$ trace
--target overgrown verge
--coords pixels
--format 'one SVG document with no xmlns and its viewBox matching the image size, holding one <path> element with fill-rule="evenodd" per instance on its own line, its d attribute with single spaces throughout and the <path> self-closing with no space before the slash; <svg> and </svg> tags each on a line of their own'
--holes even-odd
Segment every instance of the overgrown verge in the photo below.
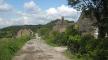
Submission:
<svg viewBox="0 0 108 60">
<path fill-rule="evenodd" d="M 42 28 L 40 29 L 39 29 L 38 33 L 45 41 L 47 43 L 52 46 L 65 46 L 66 45 L 65 40 L 66 42 L 65 37 L 64 34 L 65 36 L 65 33 L 61 33 L 56 31 L 52 31 L 48 28 Z M 63 36 L 64 36 L 64 37 L 63 37 Z"/>
<path fill-rule="evenodd" d="M 68 47 L 68 51 L 73 55 L 78 57 L 76 58 L 80 58 L 78 59 L 83 58 L 83 60 L 108 60 L 108 46 L 107 48 L 108 44 L 107 45 L 108 41 L 108 38 L 100 39 L 92 39 L 91 37 L 85 36 L 80 38 L 82 39 L 78 42 L 75 42 L 71 40 L 69 43 Z"/>
<path fill-rule="evenodd" d="M 0 41 L 0 60 L 12 60 L 12 58 L 19 49 L 30 39 L 28 36 L 22 36 L 24 37 L 16 38 L 1 38 Z"/>
<path fill-rule="evenodd" d="M 76 58 L 74 59 L 81 60 L 108 60 L 108 38 L 96 39 L 92 36 L 88 34 L 82 36 L 74 27 L 75 26 L 71 26 L 69 27 L 68 27 L 66 31 L 61 33 L 55 31 L 51 31 L 51 30 L 47 28 L 41 28 L 43 29 L 39 30 L 39 34 L 44 38 L 47 43 L 53 46 L 67 46 L 68 48 L 68 52 L 65 52 L 65 54 L 72 55 L 71 58 L 72 56 Z"/>
<path fill-rule="evenodd" d="M 78 31 L 71 27 L 71 31 L 69 28 L 67 32 L 67 39 L 68 37 L 67 41 L 69 41 L 67 43 L 68 51 L 72 52 L 70 53 L 76 56 L 76 54 L 78 58 L 82 58 L 82 57 L 86 59 L 84 60 L 108 60 L 108 46 L 107 48 L 108 44 L 108 38 L 95 39 L 94 37 L 88 34 L 82 36 L 82 34 L 81 36 L 79 32 L 78 34 Z"/>
</svg>

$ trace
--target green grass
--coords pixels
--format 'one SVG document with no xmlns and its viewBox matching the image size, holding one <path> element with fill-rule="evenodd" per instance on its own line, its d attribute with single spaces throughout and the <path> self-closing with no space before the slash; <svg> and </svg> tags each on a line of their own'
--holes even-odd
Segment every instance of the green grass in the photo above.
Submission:
<svg viewBox="0 0 108 60">
<path fill-rule="evenodd" d="M 87 55 L 83 56 L 79 55 L 81 54 L 73 54 L 69 51 L 67 49 L 64 53 L 65 56 L 72 60 L 94 60 L 92 59 L 91 58 L 86 56 Z"/>
<path fill-rule="evenodd" d="M 44 38 L 46 39 L 43 38 L 45 42 L 46 43 L 51 46 L 56 47 L 59 45 L 53 43 L 51 39 L 48 39 Z"/>
<path fill-rule="evenodd" d="M 11 60 L 12 58 L 15 54 L 25 43 L 26 42 L 30 39 L 27 37 L 22 37 L 20 38 L 15 38 L 17 39 L 9 38 L 4 38 L 0 39 L 0 60 Z"/>
</svg>

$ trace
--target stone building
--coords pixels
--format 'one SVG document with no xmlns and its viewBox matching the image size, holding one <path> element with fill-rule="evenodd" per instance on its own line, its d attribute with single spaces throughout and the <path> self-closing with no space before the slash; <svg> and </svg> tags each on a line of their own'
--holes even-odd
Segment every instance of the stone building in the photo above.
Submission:
<svg viewBox="0 0 108 60">
<path fill-rule="evenodd" d="M 30 29 L 20 29 L 17 33 L 16 37 L 29 36 L 33 36 L 33 31 Z"/>
<path fill-rule="evenodd" d="M 73 23 L 69 23 L 65 20 L 64 19 L 63 15 L 60 20 L 59 18 L 58 20 L 53 28 L 53 31 L 64 32 L 68 26 L 72 24 Z"/>
</svg>

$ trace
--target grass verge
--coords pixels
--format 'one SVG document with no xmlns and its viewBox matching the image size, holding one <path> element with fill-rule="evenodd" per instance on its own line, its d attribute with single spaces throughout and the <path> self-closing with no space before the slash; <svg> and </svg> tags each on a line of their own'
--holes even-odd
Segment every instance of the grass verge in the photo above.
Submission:
<svg viewBox="0 0 108 60">
<path fill-rule="evenodd" d="M 0 39 L 0 60 L 12 60 L 12 58 L 19 49 L 29 40 L 29 37 L 23 37 L 19 38 L 14 38 L 16 39 L 10 38 L 4 38 Z"/>
<path fill-rule="evenodd" d="M 64 55 L 70 59 L 71 60 L 93 60 L 91 58 L 85 55 L 86 56 L 82 56 L 79 54 L 73 54 L 69 51 L 67 49 L 64 53 Z"/>
</svg>

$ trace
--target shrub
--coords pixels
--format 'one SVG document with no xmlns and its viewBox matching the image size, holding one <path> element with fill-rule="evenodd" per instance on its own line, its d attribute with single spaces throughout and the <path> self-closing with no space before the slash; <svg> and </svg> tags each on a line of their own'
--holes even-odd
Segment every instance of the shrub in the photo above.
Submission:
<svg viewBox="0 0 108 60">
<path fill-rule="evenodd" d="M 24 44 L 26 42 L 29 40 L 29 37 L 20 37 L 22 38 L 12 39 L 13 38 L 0 39 L 0 60 L 11 60 L 11 59 L 15 54 Z"/>
<path fill-rule="evenodd" d="M 98 39 L 97 43 L 98 41 L 98 43 L 96 47 L 97 48 L 93 50 L 95 51 L 92 51 L 96 53 L 94 54 L 93 55 L 94 60 L 108 60 L 108 38 L 104 38 L 102 39 Z"/>
<path fill-rule="evenodd" d="M 64 32 L 62 33 L 58 33 L 54 38 L 55 45 L 56 44 L 60 46 L 66 46 L 67 44 L 67 37 Z"/>
</svg>

